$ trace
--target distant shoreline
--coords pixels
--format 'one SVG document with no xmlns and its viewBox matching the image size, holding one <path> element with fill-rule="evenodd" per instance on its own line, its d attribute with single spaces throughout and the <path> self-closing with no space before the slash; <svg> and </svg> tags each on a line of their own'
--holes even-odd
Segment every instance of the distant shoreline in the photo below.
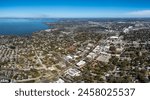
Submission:
<svg viewBox="0 0 150 100">
<path fill-rule="evenodd" d="M 23 19 L 25 18 L 17 19 L 12 18 L 14 19 L 1 19 L 0 17 L 0 35 L 10 35 L 15 36 L 13 35 L 25 36 L 23 35 L 27 36 L 25 35 L 29 36 L 36 32 L 43 30 L 45 30 L 51 28 L 48 24 L 45 23 L 49 22 L 47 23 L 56 22 L 56 20 L 50 19 L 32 19 L 34 20 L 28 19 Z"/>
</svg>

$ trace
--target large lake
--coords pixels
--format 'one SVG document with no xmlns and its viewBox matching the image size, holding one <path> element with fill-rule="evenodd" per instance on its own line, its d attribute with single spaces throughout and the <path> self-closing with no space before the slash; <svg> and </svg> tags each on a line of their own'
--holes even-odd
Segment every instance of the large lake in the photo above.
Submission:
<svg viewBox="0 0 150 100">
<path fill-rule="evenodd" d="M 5 18 L 0 18 L 0 35 L 30 35 L 34 32 L 41 31 L 39 30 L 44 30 L 49 28 L 51 28 L 44 23 L 46 22 L 54 22 L 57 20 L 55 19 L 28 19 L 12 18 L 11 19 Z"/>
</svg>

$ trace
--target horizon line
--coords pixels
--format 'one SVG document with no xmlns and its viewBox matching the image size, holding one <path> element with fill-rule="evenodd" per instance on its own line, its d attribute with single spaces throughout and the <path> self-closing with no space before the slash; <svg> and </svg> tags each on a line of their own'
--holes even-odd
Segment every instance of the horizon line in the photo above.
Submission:
<svg viewBox="0 0 150 100">
<path fill-rule="evenodd" d="M 86 19 L 91 19 L 104 18 L 121 18 L 119 19 L 124 18 L 132 18 L 130 19 L 134 18 L 138 18 L 136 19 L 143 18 L 150 18 L 150 17 L 0 17 L 0 19 L 11 18 L 9 19 L 13 18 L 16 19 L 14 18 L 18 19 L 16 18 L 21 19 L 31 19 L 29 18 L 33 19 L 31 18 L 36 19 L 76 19 L 80 18 L 83 19 L 81 18 Z"/>
</svg>

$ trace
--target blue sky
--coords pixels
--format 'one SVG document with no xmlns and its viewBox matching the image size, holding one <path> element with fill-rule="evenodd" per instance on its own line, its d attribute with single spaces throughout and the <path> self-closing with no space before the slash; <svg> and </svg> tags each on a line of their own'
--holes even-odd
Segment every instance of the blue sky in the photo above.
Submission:
<svg viewBox="0 0 150 100">
<path fill-rule="evenodd" d="M 0 0 L 0 17 L 150 17 L 150 0 Z"/>
</svg>

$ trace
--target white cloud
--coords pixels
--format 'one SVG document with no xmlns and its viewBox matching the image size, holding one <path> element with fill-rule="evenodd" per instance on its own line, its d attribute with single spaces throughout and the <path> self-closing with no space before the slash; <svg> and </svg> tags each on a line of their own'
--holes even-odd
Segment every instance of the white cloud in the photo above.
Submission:
<svg viewBox="0 0 150 100">
<path fill-rule="evenodd" d="M 142 10 L 138 11 L 128 12 L 127 15 L 135 17 L 150 17 L 150 10 Z"/>
</svg>

